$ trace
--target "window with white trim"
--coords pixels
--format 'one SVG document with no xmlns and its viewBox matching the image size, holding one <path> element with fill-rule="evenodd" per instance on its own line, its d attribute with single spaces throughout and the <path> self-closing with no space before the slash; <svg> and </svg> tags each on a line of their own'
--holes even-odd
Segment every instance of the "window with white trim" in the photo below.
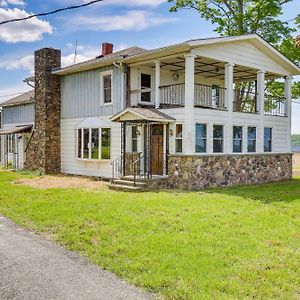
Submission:
<svg viewBox="0 0 300 300">
<path fill-rule="evenodd" d="M 233 126 L 233 153 L 242 153 L 243 149 L 243 127 L 241 126 Z"/>
<path fill-rule="evenodd" d="M 183 149 L 183 128 L 182 124 L 176 124 L 175 129 L 175 152 L 178 153 L 182 153 Z"/>
<path fill-rule="evenodd" d="M 151 83 L 152 79 L 150 74 L 146 74 L 142 73 L 141 76 L 141 90 L 146 90 L 146 91 L 141 93 L 141 102 L 147 102 L 147 103 L 151 102 Z"/>
<path fill-rule="evenodd" d="M 265 127 L 264 130 L 264 152 L 272 152 L 272 128 Z"/>
<path fill-rule="evenodd" d="M 101 79 L 102 97 L 101 95 L 103 105 L 112 103 L 112 71 L 101 72 Z"/>
<path fill-rule="evenodd" d="M 206 153 L 207 151 L 207 125 L 205 124 L 196 124 L 196 139 L 195 152 L 198 153 Z"/>
<path fill-rule="evenodd" d="M 111 128 L 78 128 L 77 131 L 77 159 L 94 160 L 109 160 L 111 156 Z"/>
<path fill-rule="evenodd" d="M 222 125 L 213 125 L 213 152 L 216 153 L 223 153 L 224 151 L 224 126 Z"/>
<path fill-rule="evenodd" d="M 248 127 L 248 153 L 255 153 L 256 151 L 256 143 L 257 135 L 257 131 L 256 127 Z"/>
</svg>

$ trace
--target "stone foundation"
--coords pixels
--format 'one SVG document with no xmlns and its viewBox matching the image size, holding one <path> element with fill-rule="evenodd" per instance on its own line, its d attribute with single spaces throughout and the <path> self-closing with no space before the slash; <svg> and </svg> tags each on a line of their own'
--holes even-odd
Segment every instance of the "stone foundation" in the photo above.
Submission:
<svg viewBox="0 0 300 300">
<path fill-rule="evenodd" d="M 290 179 L 292 178 L 292 154 L 259 154 L 255 155 L 226 155 L 204 156 L 186 156 L 170 155 L 169 160 L 169 178 L 167 184 L 167 188 L 174 188 L 194 190 L 210 187 L 244 185 L 259 184 Z"/>
</svg>

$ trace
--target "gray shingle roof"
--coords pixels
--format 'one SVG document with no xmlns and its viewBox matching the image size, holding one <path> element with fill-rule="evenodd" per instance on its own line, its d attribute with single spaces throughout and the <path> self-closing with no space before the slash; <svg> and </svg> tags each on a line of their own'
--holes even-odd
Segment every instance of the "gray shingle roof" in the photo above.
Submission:
<svg viewBox="0 0 300 300">
<path fill-rule="evenodd" d="M 13 106 L 22 104 L 33 103 L 34 101 L 34 90 L 32 90 L 30 91 L 13 98 L 6 101 L 0 104 L 0 106 L 4 107 L 7 106 Z"/>
</svg>

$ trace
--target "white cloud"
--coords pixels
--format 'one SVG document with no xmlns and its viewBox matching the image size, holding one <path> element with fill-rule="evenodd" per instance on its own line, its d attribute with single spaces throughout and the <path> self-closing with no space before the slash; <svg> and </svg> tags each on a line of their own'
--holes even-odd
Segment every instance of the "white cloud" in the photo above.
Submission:
<svg viewBox="0 0 300 300">
<path fill-rule="evenodd" d="M 0 2 L 0 6 L 7 7 L 8 5 L 21 6 L 25 6 L 26 3 L 22 0 L 3 0 L 1 1 Z"/>
<path fill-rule="evenodd" d="M 84 29 L 100 31 L 114 31 L 118 30 L 127 31 L 138 31 L 146 29 L 150 27 L 176 21 L 176 19 L 159 16 L 147 11 L 137 10 L 129 11 L 122 15 L 118 15 L 96 16 L 79 15 L 73 18 L 69 22 L 69 26 L 77 30 Z"/>
<path fill-rule="evenodd" d="M 28 71 L 32 73 L 33 71 L 34 60 L 34 56 L 32 55 L 28 55 L 18 59 L 13 59 L 1 58 L 0 61 L 0 69 L 4 69 L 9 71 L 18 70 L 23 70 Z"/>
<path fill-rule="evenodd" d="M 42 39 L 45 33 L 52 34 L 53 30 L 49 22 L 41 20 L 37 18 L 33 18 L 26 21 L 10 23 L 0 26 L 0 41 L 3 41 L 9 43 L 26 42 L 30 42 L 37 41 Z M 17 8 L 11 9 L 6 9 L 0 8 L 0 21 L 10 20 L 16 18 L 22 18 L 31 15 L 24 10 L 21 10 Z"/>
<path fill-rule="evenodd" d="M 32 89 L 31 87 L 30 87 L 26 84 L 21 82 L 20 84 L 11 86 L 6 85 L 4 86 L 0 86 L 0 103 L 1 103 L 14 97 L 18 95 L 19 94 L 24 93 Z"/>
</svg>

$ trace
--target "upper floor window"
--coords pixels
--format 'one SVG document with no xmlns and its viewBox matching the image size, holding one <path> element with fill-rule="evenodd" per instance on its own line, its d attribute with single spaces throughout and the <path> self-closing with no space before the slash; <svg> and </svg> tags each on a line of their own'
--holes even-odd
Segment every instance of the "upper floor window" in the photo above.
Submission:
<svg viewBox="0 0 300 300">
<path fill-rule="evenodd" d="M 101 75 L 102 97 L 102 104 L 111 104 L 112 102 L 112 71 L 106 71 L 108 72 L 102 72 Z"/>
<path fill-rule="evenodd" d="M 240 153 L 242 152 L 243 136 L 243 127 L 241 126 L 233 126 L 233 153 Z"/>
<path fill-rule="evenodd" d="M 141 76 L 141 90 L 145 89 L 146 91 L 141 93 L 141 102 L 151 102 L 151 91 L 149 91 L 151 88 L 151 75 L 142 73 Z"/>
<path fill-rule="evenodd" d="M 183 131 L 182 124 L 176 124 L 176 128 L 175 131 L 176 129 L 175 138 L 175 152 L 178 153 L 182 153 L 183 147 Z"/>
<path fill-rule="evenodd" d="M 223 153 L 224 151 L 224 126 L 222 125 L 214 125 L 213 128 L 213 152 L 216 153 Z"/>
<path fill-rule="evenodd" d="M 272 152 L 272 128 L 266 128 L 268 127 L 264 128 L 264 152 Z"/>
<path fill-rule="evenodd" d="M 256 152 L 256 127 L 248 127 L 248 151 L 249 153 L 253 153 Z"/>
<path fill-rule="evenodd" d="M 110 153 L 111 151 L 111 128 L 84 128 L 82 129 L 77 129 L 77 158 L 82 159 L 96 160 L 105 159 L 110 159 L 111 155 Z"/>
<path fill-rule="evenodd" d="M 200 153 L 205 153 L 207 150 L 207 125 L 205 124 L 196 124 L 196 141 L 195 152 Z"/>
</svg>

